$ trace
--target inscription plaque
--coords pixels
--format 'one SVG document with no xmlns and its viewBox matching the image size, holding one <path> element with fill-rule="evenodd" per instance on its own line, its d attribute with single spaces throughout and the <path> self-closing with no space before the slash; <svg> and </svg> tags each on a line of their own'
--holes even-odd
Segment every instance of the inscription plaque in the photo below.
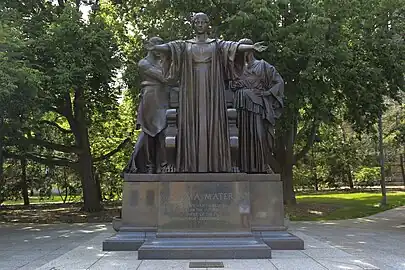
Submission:
<svg viewBox="0 0 405 270">
<path fill-rule="evenodd" d="M 158 222 L 160 231 L 173 231 L 177 230 L 190 231 L 244 231 L 250 230 L 250 211 L 249 188 L 248 182 L 162 182 L 160 185 L 160 202 Z"/>
</svg>

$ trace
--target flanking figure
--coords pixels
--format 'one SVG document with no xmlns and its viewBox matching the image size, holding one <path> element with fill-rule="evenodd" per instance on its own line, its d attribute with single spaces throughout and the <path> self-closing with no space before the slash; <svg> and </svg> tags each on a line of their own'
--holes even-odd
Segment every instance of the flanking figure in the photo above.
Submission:
<svg viewBox="0 0 405 270">
<path fill-rule="evenodd" d="M 281 112 L 283 108 L 284 86 L 284 82 L 282 78 L 275 68 L 264 60 L 257 60 L 252 51 L 245 52 L 245 64 L 242 75 L 238 79 L 231 82 L 231 89 L 235 90 L 234 105 L 237 111 L 237 120 L 239 147 L 239 155 L 238 160 L 240 172 L 253 173 L 272 173 L 271 165 L 270 167 L 273 151 L 275 138 L 275 128 L 276 120 L 281 116 Z M 249 39 L 243 39 L 238 42 L 241 44 L 255 44 Z"/>
<path fill-rule="evenodd" d="M 147 56 L 138 62 L 138 67 L 142 80 L 141 85 L 142 89 L 140 102 L 137 114 L 137 126 L 142 128 L 130 159 L 123 173 L 157 173 L 163 171 L 167 163 L 165 145 L 166 111 L 168 107 L 169 87 L 168 82 L 163 75 L 160 55 L 154 51 L 148 51 Z M 152 37 L 147 42 L 146 47 L 148 48 L 152 46 L 159 45 L 164 43 L 162 39 L 158 37 Z"/>
</svg>

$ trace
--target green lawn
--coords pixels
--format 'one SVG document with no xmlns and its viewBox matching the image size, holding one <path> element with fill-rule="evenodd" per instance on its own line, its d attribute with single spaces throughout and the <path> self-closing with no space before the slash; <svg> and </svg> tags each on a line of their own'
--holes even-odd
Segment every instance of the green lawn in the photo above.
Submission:
<svg viewBox="0 0 405 270">
<path fill-rule="evenodd" d="M 387 193 L 387 201 L 388 205 L 381 207 L 379 205 L 381 198 L 381 194 L 368 192 L 360 193 L 334 193 L 302 195 L 297 195 L 297 206 L 286 206 L 286 210 L 289 215 L 291 220 L 327 220 L 348 219 L 368 216 L 373 214 L 400 206 L 405 205 L 405 192 L 391 192 Z"/>
<path fill-rule="evenodd" d="M 387 196 L 388 205 L 383 207 L 378 206 L 382 195 L 378 193 L 368 192 L 347 193 L 339 192 L 320 192 L 315 194 L 301 194 L 297 195 L 297 205 L 293 206 L 287 206 L 286 210 L 291 220 L 295 221 L 312 220 L 331 220 L 355 218 L 368 216 L 379 212 L 397 207 L 405 204 L 405 192 L 389 192 Z M 110 205 L 106 204 L 106 210 L 99 213 L 90 214 L 82 212 L 79 213 L 80 205 L 75 204 L 59 205 L 53 204 L 63 202 L 59 196 L 54 196 L 53 199 L 47 199 L 40 201 L 38 197 L 30 197 L 30 202 L 35 205 L 29 208 L 22 206 L 22 200 L 16 201 L 8 201 L 3 204 L 7 207 L 0 212 L 0 221 L 10 222 L 39 222 L 43 223 L 66 222 L 88 222 L 93 219 L 97 221 L 111 222 L 113 216 L 118 216 L 120 202 L 116 202 Z M 73 200 L 80 201 L 80 196 L 76 196 Z"/>
<path fill-rule="evenodd" d="M 47 203 L 63 203 L 63 201 L 61 197 L 57 195 L 55 195 L 50 198 L 43 198 L 41 201 L 39 196 L 29 196 L 30 205 L 31 204 L 35 204 L 42 203 L 46 204 Z M 23 204 L 23 200 L 21 199 L 17 200 L 8 200 L 2 203 L 5 205 L 21 205 Z M 80 202 L 81 198 L 81 196 L 71 196 L 73 197 L 68 197 L 67 203 L 70 202 Z"/>
</svg>

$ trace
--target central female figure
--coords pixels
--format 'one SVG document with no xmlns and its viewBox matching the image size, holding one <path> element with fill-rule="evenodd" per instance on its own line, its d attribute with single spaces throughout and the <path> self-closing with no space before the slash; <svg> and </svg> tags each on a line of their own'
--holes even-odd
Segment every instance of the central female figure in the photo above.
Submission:
<svg viewBox="0 0 405 270">
<path fill-rule="evenodd" d="M 196 35 L 194 39 L 183 41 L 174 41 L 164 44 L 151 46 L 149 50 L 155 50 L 164 54 L 163 71 L 165 77 L 169 80 L 180 81 L 179 106 L 177 119 L 178 130 L 177 141 L 176 172 L 231 172 L 231 165 L 230 146 L 228 133 L 227 112 L 225 97 L 225 80 L 233 80 L 241 75 L 244 62 L 244 52 L 253 50 L 262 51 L 266 48 L 259 43 L 251 45 L 208 38 L 209 18 L 205 13 L 196 13 L 193 18 L 192 22 Z"/>
</svg>

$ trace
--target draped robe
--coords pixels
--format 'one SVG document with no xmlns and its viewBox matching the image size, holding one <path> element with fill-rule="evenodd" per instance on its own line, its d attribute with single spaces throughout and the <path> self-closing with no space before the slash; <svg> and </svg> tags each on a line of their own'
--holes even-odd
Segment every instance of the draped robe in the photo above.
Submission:
<svg viewBox="0 0 405 270">
<path fill-rule="evenodd" d="M 246 66 L 242 75 L 239 79 L 232 83 L 232 87 L 237 89 L 235 96 L 235 107 L 238 112 L 237 124 L 239 132 L 239 167 L 242 172 L 257 173 L 263 173 L 267 172 L 266 166 L 269 165 L 274 143 L 274 132 L 275 122 L 281 115 L 281 111 L 283 107 L 284 87 L 284 81 L 274 67 L 265 61 L 261 60 L 255 60 L 251 66 Z"/>
<path fill-rule="evenodd" d="M 163 68 L 164 74 L 168 80 L 176 80 L 180 81 L 179 94 L 179 105 L 177 117 L 178 133 L 176 139 L 176 172 L 231 172 L 231 161 L 226 104 L 225 99 L 225 80 L 235 79 L 241 74 L 243 63 L 243 54 L 237 54 L 239 43 L 212 39 L 205 42 L 196 42 L 192 40 L 184 41 L 174 41 L 167 43 L 171 51 L 165 58 Z"/>
<path fill-rule="evenodd" d="M 166 120 L 166 111 L 168 107 L 168 94 L 167 85 L 164 84 L 163 79 L 162 67 L 158 64 L 154 64 L 144 57 L 138 64 L 139 71 L 142 78 L 142 93 L 137 115 L 137 126 L 141 127 L 142 131 L 139 135 L 130 159 L 124 169 L 124 173 L 150 173 L 155 171 L 156 169 L 160 171 L 166 164 L 166 157 L 164 141 L 164 131 L 167 125 Z"/>
</svg>

